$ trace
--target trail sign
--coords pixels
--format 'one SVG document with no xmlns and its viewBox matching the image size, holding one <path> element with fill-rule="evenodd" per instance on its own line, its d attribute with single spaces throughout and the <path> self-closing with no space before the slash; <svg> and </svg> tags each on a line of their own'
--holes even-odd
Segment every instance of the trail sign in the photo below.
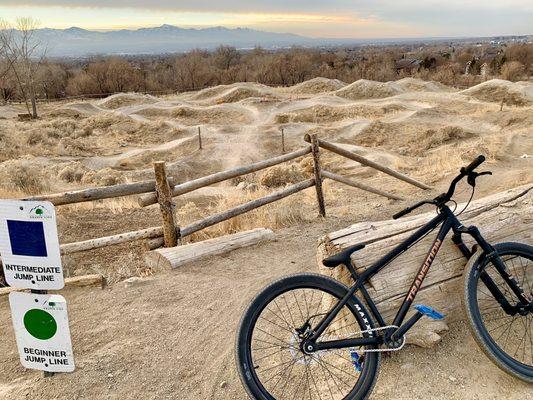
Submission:
<svg viewBox="0 0 533 400">
<path fill-rule="evenodd" d="M 51 372 L 72 372 L 75 368 L 69 327 L 66 303 L 64 297 L 60 295 L 13 292 L 9 296 L 12 318 L 21 362 L 24 367 Z"/>
<path fill-rule="evenodd" d="M 64 287 L 64 282 L 57 229 L 55 210 L 53 205 L 49 202 L 9 200 L 0 200 L 0 250 L 6 281 L 11 287 L 39 290 L 60 289 Z"/>
</svg>

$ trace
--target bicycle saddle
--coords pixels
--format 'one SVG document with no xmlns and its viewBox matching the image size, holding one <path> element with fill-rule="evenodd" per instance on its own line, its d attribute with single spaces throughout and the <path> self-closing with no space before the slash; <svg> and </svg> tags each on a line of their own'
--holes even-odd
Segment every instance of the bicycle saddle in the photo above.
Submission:
<svg viewBox="0 0 533 400">
<path fill-rule="evenodd" d="M 355 252 L 364 248 L 366 246 L 363 244 L 357 244 L 350 247 L 334 255 L 327 258 L 322 261 L 323 265 L 329 268 L 333 268 L 337 266 L 342 264 L 349 265 L 351 261 L 350 262 L 351 255 Z"/>
</svg>

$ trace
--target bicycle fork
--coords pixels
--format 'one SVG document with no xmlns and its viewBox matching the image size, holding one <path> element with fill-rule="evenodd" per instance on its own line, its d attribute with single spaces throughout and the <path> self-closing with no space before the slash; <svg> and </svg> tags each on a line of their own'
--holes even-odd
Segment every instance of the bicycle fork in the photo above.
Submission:
<svg viewBox="0 0 533 400">
<path fill-rule="evenodd" d="M 526 293 L 517 280 L 510 272 L 494 247 L 489 244 L 482 236 L 478 228 L 473 226 L 467 228 L 462 226 L 455 231 L 459 235 L 463 233 L 471 235 L 478 244 L 485 254 L 487 261 L 492 263 L 504 281 L 517 297 L 520 303 L 516 306 L 512 306 L 487 272 L 484 267 L 480 269 L 480 278 L 490 292 L 498 302 L 506 313 L 510 315 L 514 315 L 521 312 L 529 312 L 533 304 L 533 297 L 531 293 Z"/>
</svg>

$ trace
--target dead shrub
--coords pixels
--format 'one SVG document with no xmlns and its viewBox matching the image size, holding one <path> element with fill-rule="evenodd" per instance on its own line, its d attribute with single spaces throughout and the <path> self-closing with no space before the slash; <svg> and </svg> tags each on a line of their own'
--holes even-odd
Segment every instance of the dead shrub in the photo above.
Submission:
<svg viewBox="0 0 533 400">
<path fill-rule="evenodd" d="M 282 164 L 270 168 L 263 172 L 260 178 L 260 185 L 268 187 L 279 187 L 287 185 L 287 184 L 300 182 L 305 179 L 305 175 L 301 167 L 297 164 Z"/>
<path fill-rule="evenodd" d="M 23 164 L 16 162 L 8 162 L 3 165 L 3 171 L 4 178 L 7 183 L 8 189 L 17 190 L 30 195 L 42 193 L 50 189 L 50 185 L 46 176 L 38 167 L 27 164 Z"/>
<path fill-rule="evenodd" d="M 510 61 L 512 62 L 507 62 L 502 66 L 501 70 L 501 74 L 502 78 L 511 81 L 518 81 L 523 75 L 525 71 L 525 68 L 523 64 L 517 61 Z"/>
<path fill-rule="evenodd" d="M 81 182 L 84 176 L 88 169 L 79 163 L 74 163 L 69 165 L 68 165 L 60 171 L 58 175 L 60 179 L 69 183 L 74 183 Z"/>
</svg>

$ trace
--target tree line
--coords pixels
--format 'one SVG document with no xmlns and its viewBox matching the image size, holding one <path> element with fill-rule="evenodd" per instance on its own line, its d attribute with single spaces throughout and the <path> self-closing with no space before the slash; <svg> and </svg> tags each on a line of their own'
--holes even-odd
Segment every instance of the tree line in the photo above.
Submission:
<svg viewBox="0 0 533 400">
<path fill-rule="evenodd" d="M 4 23 L 0 23 L 0 102 L 21 101 L 27 105 L 28 113 L 37 116 L 36 101 L 41 99 L 52 100 L 75 96 L 89 96 L 100 97 L 113 93 L 130 91 L 156 93 L 169 93 L 179 91 L 195 90 L 214 85 L 253 81 L 268 85 L 281 86 L 293 85 L 315 77 L 325 77 L 350 82 L 360 79 L 388 81 L 410 76 L 431 80 L 454 86 L 470 86 L 490 77 L 498 77 L 511 80 L 528 80 L 532 73 L 533 43 L 515 43 L 499 45 L 495 55 L 494 46 L 489 44 L 450 44 L 440 43 L 425 45 L 416 44 L 402 45 L 362 46 L 351 48 L 294 48 L 272 51 L 258 47 L 247 51 L 240 51 L 230 46 L 221 46 L 213 51 L 197 49 L 181 54 L 154 56 L 96 56 L 89 59 L 67 60 L 51 60 L 46 58 L 45 45 L 34 41 L 33 33 L 37 25 L 33 19 L 26 18 L 17 20 L 16 30 Z M 418 60 L 415 68 L 402 68 L 400 60 L 408 58 Z M 482 62 L 486 59 L 485 76 L 480 77 Z M 468 62 L 471 66 L 469 75 L 465 75 L 465 67 Z"/>
</svg>

